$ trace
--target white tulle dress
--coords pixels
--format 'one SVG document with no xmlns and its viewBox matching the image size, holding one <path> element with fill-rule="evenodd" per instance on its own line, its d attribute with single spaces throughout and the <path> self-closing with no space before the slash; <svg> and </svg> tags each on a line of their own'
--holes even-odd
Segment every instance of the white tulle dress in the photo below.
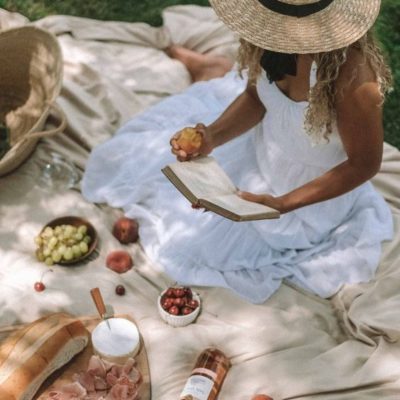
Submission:
<svg viewBox="0 0 400 400">
<path fill-rule="evenodd" d="M 230 288 L 240 296 L 254 303 L 262 303 L 277 290 L 283 279 L 323 297 L 332 296 L 343 284 L 369 281 L 373 277 L 380 258 L 382 241 L 392 238 L 392 216 L 386 203 L 369 182 L 342 196 L 282 215 L 280 219 L 249 222 L 233 222 L 211 212 L 193 209 L 190 204 L 161 173 L 161 168 L 175 160 L 170 152 L 169 139 L 179 129 L 201 122 L 208 124 L 214 121 L 244 88 L 246 83 L 233 71 L 222 78 L 194 84 L 183 93 L 166 99 L 130 121 L 111 139 L 95 148 L 89 159 L 82 183 L 83 196 L 90 201 L 123 208 L 125 215 L 139 220 L 141 242 L 147 254 L 174 280 L 182 284 Z M 295 102 L 284 95 L 274 83 L 270 84 L 263 75 L 257 85 L 258 95 L 267 108 L 265 119 L 258 126 L 214 151 L 213 154 L 239 189 L 257 193 L 284 194 L 310 181 L 344 160 L 346 156 L 338 133 L 334 132 L 328 142 L 314 144 L 303 128 L 303 123 L 307 102 Z M 315 68 L 313 68 L 311 82 L 315 82 Z"/>
</svg>

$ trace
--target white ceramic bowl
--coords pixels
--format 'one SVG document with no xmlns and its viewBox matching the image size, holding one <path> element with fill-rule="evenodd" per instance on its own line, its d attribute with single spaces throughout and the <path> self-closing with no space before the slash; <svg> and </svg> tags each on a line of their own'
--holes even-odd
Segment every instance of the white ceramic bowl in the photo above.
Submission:
<svg viewBox="0 0 400 400">
<path fill-rule="evenodd" d="M 199 295 L 192 291 L 193 299 L 198 301 L 199 305 L 193 312 L 187 315 L 173 315 L 164 310 L 161 305 L 161 299 L 168 289 L 165 289 L 159 296 L 157 301 L 158 309 L 160 315 L 163 320 L 170 325 L 174 327 L 182 327 L 186 326 L 195 321 L 200 312 L 201 305 L 201 301 Z"/>
<path fill-rule="evenodd" d="M 134 357 L 138 352 L 140 348 L 140 334 L 135 324 L 127 319 L 121 318 L 110 318 L 100 322 L 93 331 L 91 336 L 94 353 L 98 355 L 102 358 L 108 361 L 122 364 L 130 357 Z"/>
</svg>

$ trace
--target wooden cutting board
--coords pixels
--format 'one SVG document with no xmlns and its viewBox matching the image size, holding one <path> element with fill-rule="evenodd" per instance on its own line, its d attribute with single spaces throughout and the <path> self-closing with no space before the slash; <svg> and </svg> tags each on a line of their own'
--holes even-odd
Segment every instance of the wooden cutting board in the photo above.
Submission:
<svg viewBox="0 0 400 400">
<path fill-rule="evenodd" d="M 73 375 L 82 371 L 86 371 L 90 357 L 94 354 L 91 339 L 86 348 L 82 352 L 77 355 L 68 363 L 48 377 L 48 378 L 42 385 L 33 400 L 43 400 L 47 399 L 47 395 L 52 391 L 60 388 L 64 385 L 72 382 Z M 150 373 L 146 350 L 142 336 L 140 336 L 140 348 L 139 352 L 135 357 L 137 364 L 136 366 L 141 373 L 143 378 L 139 393 L 140 395 L 140 400 L 151 400 L 151 388 Z M 101 320 L 98 316 L 88 316 L 79 318 L 90 333 L 94 329 Z M 24 327 L 23 325 L 0 328 L 0 342 L 13 332 Z M 137 325 L 133 318 L 128 315 L 116 315 L 119 317 L 128 319 Z"/>
</svg>

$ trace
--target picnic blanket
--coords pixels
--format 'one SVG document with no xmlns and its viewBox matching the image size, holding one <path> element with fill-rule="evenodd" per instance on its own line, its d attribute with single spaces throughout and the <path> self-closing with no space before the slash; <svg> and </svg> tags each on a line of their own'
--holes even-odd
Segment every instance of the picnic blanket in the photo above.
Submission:
<svg viewBox="0 0 400 400">
<path fill-rule="evenodd" d="M 368 284 L 346 285 L 332 298 L 322 299 L 286 282 L 264 305 L 250 304 L 226 290 L 217 288 L 196 288 L 203 301 L 201 314 L 195 323 L 183 328 L 171 328 L 160 319 L 156 305 L 158 293 L 172 283 L 157 264 L 149 260 L 138 243 L 123 247 L 111 234 L 113 222 L 122 214 L 120 210 L 86 202 L 80 194 L 79 185 L 65 191 L 50 191 L 38 186 L 39 172 L 54 150 L 75 164 L 81 175 L 91 148 L 111 137 L 124 122 L 170 95 L 181 92 L 191 84 L 189 73 L 181 63 L 168 57 L 163 50 L 170 44 L 180 44 L 198 51 L 226 55 L 233 58 L 237 48 L 237 38 L 219 21 L 210 8 L 194 6 L 174 6 L 163 11 L 163 27 L 154 27 L 141 23 L 106 22 L 66 16 L 50 16 L 33 23 L 56 34 L 62 47 L 65 63 L 63 88 L 58 102 L 68 117 L 68 126 L 64 133 L 40 142 L 34 154 L 18 170 L 0 179 L 0 326 L 29 322 L 50 312 L 65 311 L 78 316 L 96 313 L 88 290 L 98 285 L 106 301 L 118 313 L 129 313 L 137 321 L 145 342 L 149 358 L 153 400 L 172 400 L 178 398 L 198 354 L 207 346 L 217 346 L 230 357 L 233 365 L 222 388 L 219 399 L 247 400 L 255 393 L 267 393 L 275 399 L 339 400 L 372 399 L 396 400 L 400 398 L 400 258 L 400 151 L 385 143 L 382 169 L 372 181 L 391 206 L 395 227 L 395 239 L 384 244 L 382 260 L 375 279 Z M 47 221 L 63 215 L 82 215 L 95 226 L 100 237 L 99 253 L 87 264 L 74 267 L 55 266 L 44 278 L 47 289 L 40 293 L 33 291 L 33 285 L 49 267 L 35 260 L 33 239 Z M 105 259 L 109 251 L 122 248 L 130 251 L 136 266 L 127 273 L 119 275 L 105 267 Z M 21 15 L 0 10 L 0 30 L 31 23 Z M 116 296 L 116 284 L 123 284 L 127 290 L 125 296 Z"/>
</svg>

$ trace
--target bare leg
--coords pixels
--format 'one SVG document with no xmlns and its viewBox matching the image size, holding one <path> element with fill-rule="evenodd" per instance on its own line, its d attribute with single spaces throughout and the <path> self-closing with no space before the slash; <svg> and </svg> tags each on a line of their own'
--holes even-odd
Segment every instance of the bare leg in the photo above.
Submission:
<svg viewBox="0 0 400 400">
<path fill-rule="evenodd" d="M 224 76 L 229 71 L 233 68 L 233 63 L 227 58 L 222 56 L 208 55 L 196 52 L 183 47 L 174 45 L 168 48 L 166 52 L 170 57 L 183 63 L 188 70 L 192 78 L 193 82 L 209 80 L 215 78 Z"/>
</svg>

